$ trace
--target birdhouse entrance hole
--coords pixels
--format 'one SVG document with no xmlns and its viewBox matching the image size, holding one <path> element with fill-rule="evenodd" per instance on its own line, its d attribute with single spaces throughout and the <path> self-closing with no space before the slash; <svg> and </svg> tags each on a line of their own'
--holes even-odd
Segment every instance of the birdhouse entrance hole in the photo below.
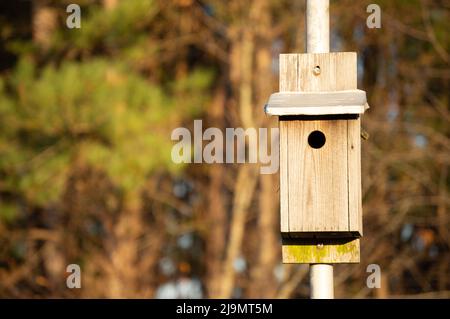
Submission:
<svg viewBox="0 0 450 319">
<path fill-rule="evenodd" d="M 326 139 L 325 135 L 320 131 L 316 130 L 316 131 L 311 132 L 308 137 L 308 143 L 311 147 L 315 149 L 319 149 L 325 145 Z"/>
</svg>

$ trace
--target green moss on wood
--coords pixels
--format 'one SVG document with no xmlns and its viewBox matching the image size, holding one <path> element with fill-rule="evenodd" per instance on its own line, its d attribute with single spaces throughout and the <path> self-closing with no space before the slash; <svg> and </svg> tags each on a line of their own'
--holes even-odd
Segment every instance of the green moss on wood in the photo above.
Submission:
<svg viewBox="0 0 450 319">
<path fill-rule="evenodd" d="M 355 239 L 345 242 L 340 242 L 331 240 L 324 244 L 314 243 L 303 241 L 300 239 L 293 242 L 292 241 L 287 244 L 283 243 L 282 251 L 283 255 L 283 262 L 288 263 L 359 263 L 360 255 L 360 250 L 359 239 Z"/>
</svg>

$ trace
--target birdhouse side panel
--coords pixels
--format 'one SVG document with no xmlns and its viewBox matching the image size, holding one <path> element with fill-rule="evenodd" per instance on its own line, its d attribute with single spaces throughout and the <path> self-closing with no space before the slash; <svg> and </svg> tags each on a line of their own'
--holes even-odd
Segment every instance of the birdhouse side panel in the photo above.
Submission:
<svg viewBox="0 0 450 319">
<path fill-rule="evenodd" d="M 361 178 L 361 131 L 360 133 L 361 122 L 360 118 L 353 120 L 348 120 L 348 170 L 349 212 L 349 231 L 357 237 L 363 236 L 362 211 L 362 201 Z"/>
</svg>

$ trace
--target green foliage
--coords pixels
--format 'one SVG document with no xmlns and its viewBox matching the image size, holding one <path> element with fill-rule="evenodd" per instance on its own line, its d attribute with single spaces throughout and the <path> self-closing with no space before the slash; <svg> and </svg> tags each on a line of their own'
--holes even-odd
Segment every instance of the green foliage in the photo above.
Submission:
<svg viewBox="0 0 450 319">
<path fill-rule="evenodd" d="M 180 120 L 183 109 L 190 110 L 194 115 L 205 101 L 203 91 L 208 85 L 210 77 L 208 72 L 198 71 L 175 83 L 171 92 L 164 92 L 160 87 L 151 84 L 138 74 L 127 70 L 127 66 L 118 62 L 98 59 L 87 62 L 65 62 L 58 68 L 50 65 L 37 72 L 32 62 L 23 59 L 9 80 L 10 93 L 6 92 L 4 83 L 0 94 L 1 108 L 0 169 L 7 174 L 6 183 L 11 191 L 17 188 L 28 199 L 40 204 L 57 199 L 63 189 L 69 167 L 74 160 L 84 161 L 107 172 L 113 181 L 125 192 L 137 192 L 151 172 L 158 168 L 176 169 L 170 158 L 170 133 Z"/>
<path fill-rule="evenodd" d="M 75 30 L 69 30 L 65 28 L 60 28 L 55 35 L 54 46 L 57 50 L 65 46 L 70 46 L 70 50 L 80 50 L 84 52 L 91 51 L 96 48 L 115 50 L 117 54 L 123 49 L 135 48 L 145 49 L 146 33 L 158 10 L 153 0 L 128 0 L 118 2 L 117 6 L 111 10 L 106 10 L 100 7 L 95 6 L 91 6 L 89 11 L 83 10 L 82 28 Z"/>
<path fill-rule="evenodd" d="M 0 220 L 7 221 L 5 222 L 10 222 L 14 220 L 16 217 L 19 210 L 19 207 L 16 205 L 12 203 L 0 203 Z"/>
<path fill-rule="evenodd" d="M 9 196 L 0 198 L 0 219 L 12 221 L 17 214 L 16 199 L 23 199 L 27 205 L 47 205 L 58 200 L 66 187 L 67 177 L 75 163 L 85 163 L 107 173 L 109 177 L 126 196 L 136 196 L 144 183 L 155 170 L 168 170 L 173 173 L 182 168 L 172 163 L 170 156 L 172 147 L 171 130 L 179 126 L 184 118 L 198 115 L 208 99 L 207 89 L 212 80 L 211 72 L 201 69 L 173 79 L 166 77 L 164 83 L 150 82 L 148 72 L 162 73 L 157 63 L 152 63 L 152 70 L 138 67 L 154 59 L 151 54 L 158 51 L 157 42 L 152 40 L 151 26 L 160 7 L 152 0 L 128 0 L 119 2 L 114 9 L 108 10 L 91 3 L 82 9 L 82 29 L 57 28 L 51 35 L 53 40 L 48 51 L 43 52 L 29 40 L 11 41 L 7 46 L 18 55 L 19 61 L 0 81 L 0 191 Z M 63 57 L 62 62 L 48 62 L 58 61 L 57 57 Z"/>
</svg>

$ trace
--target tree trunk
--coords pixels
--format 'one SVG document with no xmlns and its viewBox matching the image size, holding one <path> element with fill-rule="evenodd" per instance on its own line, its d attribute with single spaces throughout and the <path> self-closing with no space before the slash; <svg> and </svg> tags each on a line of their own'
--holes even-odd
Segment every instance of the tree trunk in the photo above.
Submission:
<svg viewBox="0 0 450 319">
<path fill-rule="evenodd" d="M 250 206 L 257 180 L 258 168 L 256 165 L 246 165 L 244 166 L 240 166 L 236 183 L 234 189 L 235 190 L 234 194 L 232 215 L 232 219 L 230 228 L 230 232 L 223 275 L 222 277 L 220 298 L 231 298 L 233 292 L 235 277 L 234 263 L 241 253 L 241 248 L 245 232 L 245 226 L 247 214 Z"/>
<path fill-rule="evenodd" d="M 278 203 L 273 175 L 260 175 L 259 209 L 258 218 L 258 225 L 259 243 L 257 261 L 251 275 L 251 283 L 249 293 L 249 298 L 274 298 L 276 291 L 276 285 L 274 271 L 280 257 L 280 251 L 279 247 L 280 243 L 278 234 L 279 216 L 277 207 Z"/>
<path fill-rule="evenodd" d="M 107 298 L 129 298 L 136 297 L 138 282 L 139 278 L 137 269 L 139 248 L 138 241 L 143 234 L 142 227 L 141 208 L 138 201 L 129 200 L 125 207 L 118 217 L 116 224 L 114 225 L 113 232 L 109 247 L 110 265 L 110 270 L 108 273 L 108 281 Z"/>
<path fill-rule="evenodd" d="M 49 5 L 49 1 L 45 0 L 37 0 L 32 2 L 32 27 L 33 41 L 36 45 L 42 49 L 48 49 L 51 44 L 52 34 L 57 26 L 57 11 Z"/>
<path fill-rule="evenodd" d="M 206 249 L 206 255 L 205 259 L 206 269 L 206 282 L 207 294 L 209 298 L 217 298 L 220 294 L 220 289 L 225 248 L 226 232 L 228 226 L 224 198 L 224 166 L 219 163 L 209 167 L 209 179 L 210 177 L 208 196 L 208 206 L 206 219 L 208 227 L 205 241 Z M 216 93 L 209 111 L 213 127 L 221 127 L 221 121 L 223 121 L 225 102 L 225 94 L 222 88 L 216 92 Z M 217 150 L 220 152 L 223 150 Z"/>
</svg>

